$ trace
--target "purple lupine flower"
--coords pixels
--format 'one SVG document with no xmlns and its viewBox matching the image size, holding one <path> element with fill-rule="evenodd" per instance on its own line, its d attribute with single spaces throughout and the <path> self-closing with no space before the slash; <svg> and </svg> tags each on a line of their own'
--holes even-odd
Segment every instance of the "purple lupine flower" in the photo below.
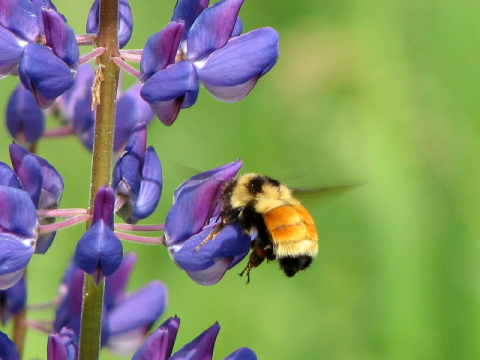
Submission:
<svg viewBox="0 0 480 360">
<path fill-rule="evenodd" d="M 92 94 L 91 90 L 94 78 L 94 71 L 88 63 L 79 67 L 77 75 L 73 87 L 60 97 L 57 102 L 58 109 L 67 122 L 73 123 L 75 134 L 91 152 L 93 148 L 94 127 L 95 119 L 95 111 L 91 110 L 92 98 Z M 148 124 L 153 117 L 153 113 L 150 107 L 140 96 L 139 92 L 140 84 L 138 83 L 121 93 L 117 100 L 115 122 L 114 142 L 113 147 L 114 151 L 121 151 L 126 144 L 133 128 L 139 123 L 144 122 Z"/>
<path fill-rule="evenodd" d="M 25 307 L 26 303 L 27 290 L 26 287 L 25 278 L 22 276 L 13 286 L 9 288 L 4 290 L 0 290 L 0 319 L 3 326 L 6 324 L 9 319 L 21 311 Z"/>
<path fill-rule="evenodd" d="M 48 337 L 47 354 L 47 360 L 78 360 L 78 340 L 76 335 L 73 330 L 63 327 L 58 333 L 54 332 L 50 333 Z"/>
<path fill-rule="evenodd" d="M 19 360 L 19 356 L 17 348 L 15 344 L 10 340 L 6 334 L 0 331 L 0 359 L 5 360 Z"/>
<path fill-rule="evenodd" d="M 34 205 L 39 210 L 48 210 L 57 209 L 60 203 L 64 186 L 63 179 L 56 169 L 44 159 L 31 153 L 23 147 L 12 143 L 9 147 L 13 167 L 21 183 L 23 189 L 29 194 Z M 55 236 L 56 232 L 43 234 L 38 237 L 36 243 L 35 253 L 44 254 L 50 246 Z M 42 225 L 54 223 L 55 218 L 43 218 L 41 222 Z"/>
<path fill-rule="evenodd" d="M 166 286 L 159 281 L 153 281 L 141 288 L 131 293 L 125 293 L 127 282 L 136 260 L 136 255 L 129 252 L 124 258 L 118 270 L 106 277 L 105 284 L 104 305 L 102 327 L 102 346 L 106 346 L 118 353 L 131 353 L 142 343 L 151 326 L 161 316 L 166 304 Z M 63 326 L 71 328 L 78 333 L 80 326 L 81 304 L 83 281 L 83 271 L 72 263 L 66 271 L 60 288 L 61 300 L 57 309 L 54 324 L 54 330 L 58 332 Z"/>
<path fill-rule="evenodd" d="M 128 223 L 134 223 L 151 215 L 157 206 L 161 195 L 163 184 L 161 163 L 155 151 L 152 146 L 145 148 L 146 144 L 147 132 L 145 123 L 141 123 L 134 128 L 124 151 L 114 167 L 112 185 L 115 189 L 118 204 L 122 204 L 120 208 L 116 210 L 119 216 Z"/>
<path fill-rule="evenodd" d="M 175 263 L 181 268 L 186 271 L 189 277 L 197 283 L 203 285 L 212 285 L 220 281 L 226 271 L 234 266 L 246 256 L 250 249 L 251 238 L 243 232 L 241 228 L 236 224 L 227 225 L 216 235 L 213 241 L 209 241 L 197 251 L 196 249 L 207 237 L 219 221 L 221 206 L 220 196 L 227 182 L 233 179 L 242 165 L 241 160 L 196 175 L 183 183 L 174 193 L 174 203 L 166 218 L 164 234 L 166 244 Z"/>
<path fill-rule="evenodd" d="M 133 17 L 131 9 L 129 4 L 127 0 L 119 0 L 119 26 L 118 33 L 119 47 L 122 48 L 127 44 L 131 37 L 133 29 Z M 86 29 L 87 33 L 91 33 L 98 34 L 99 28 L 99 1 L 95 0 L 90 10 L 87 21 Z"/>
<path fill-rule="evenodd" d="M 97 285 L 103 277 L 110 275 L 119 268 L 122 261 L 123 253 L 123 245 L 113 231 L 114 222 L 113 219 L 113 213 L 115 198 L 115 194 L 113 189 L 104 185 L 97 192 L 94 203 L 94 210 L 91 221 L 91 226 L 78 242 L 76 247 L 75 258 L 75 263 L 79 268 L 92 275 Z"/>
<path fill-rule="evenodd" d="M 72 86 L 75 70 L 78 65 L 79 53 L 74 32 L 67 24 L 64 16 L 57 12 L 51 1 L 45 2 L 37 0 L 33 3 L 27 0 L 20 0 L 16 1 L 1 1 L 0 6 L 0 47 L 2 51 L 0 55 L 0 77 L 10 74 L 19 76 L 24 87 L 34 95 L 38 105 L 42 108 L 48 108 L 55 100 L 59 96 Z"/>
<path fill-rule="evenodd" d="M 176 360 L 189 359 L 193 360 L 212 359 L 216 338 L 220 329 L 220 325 L 216 323 L 200 334 L 199 336 L 172 355 L 172 351 L 173 347 L 180 323 L 180 318 L 173 317 L 166 320 L 158 329 L 151 333 L 139 349 L 135 353 L 131 360 Z M 239 348 L 223 360 L 257 360 L 256 354 L 250 348 Z"/>
<path fill-rule="evenodd" d="M 26 90 L 24 86 L 20 83 L 12 93 L 9 99 L 6 112 L 6 121 L 7 127 L 12 137 L 19 142 L 29 144 L 35 142 L 42 136 L 45 125 L 45 115 L 36 102 L 35 98 L 32 93 Z"/>
<path fill-rule="evenodd" d="M 142 56 L 140 80 L 144 82 L 141 92 L 142 97 L 151 105 L 154 112 L 164 124 L 171 125 L 177 117 L 180 108 L 187 108 L 195 103 L 198 91 L 197 81 L 201 81 L 209 92 L 217 99 L 227 102 L 233 102 L 241 100 L 252 90 L 259 78 L 266 74 L 278 60 L 279 35 L 273 28 L 262 28 L 240 35 L 243 26 L 237 15 L 244 0 L 222 0 L 207 8 L 208 1 L 202 0 L 191 1 L 179 0 L 175 9 L 171 22 L 164 30 L 149 37 Z"/>
</svg>

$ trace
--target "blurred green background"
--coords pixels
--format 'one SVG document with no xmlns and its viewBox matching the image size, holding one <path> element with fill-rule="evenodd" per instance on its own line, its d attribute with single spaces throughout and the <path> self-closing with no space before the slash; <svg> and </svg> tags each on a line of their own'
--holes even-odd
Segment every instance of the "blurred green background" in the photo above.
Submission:
<svg viewBox="0 0 480 360">
<path fill-rule="evenodd" d="M 270 25 L 280 32 L 280 59 L 271 72 L 263 78 L 245 100 L 234 104 L 219 103 L 203 90 L 194 108 L 183 110 L 174 125 L 167 129 L 157 119 L 150 125 L 149 142 L 156 148 L 164 166 L 165 186 L 160 208 L 147 222 L 163 222 L 175 188 L 189 175 L 177 170 L 183 166 L 203 171 L 240 158 L 245 162 L 242 172 L 261 172 L 295 187 L 319 187 L 352 184 L 364 181 L 368 183 L 329 200 L 315 198 L 303 200 L 316 221 L 322 249 L 310 269 L 288 280 L 273 263 L 254 269 L 250 285 L 236 275 L 245 266 L 245 260 L 214 287 L 198 286 L 172 264 L 164 247 L 124 243 L 125 251 L 135 250 L 139 257 L 129 285 L 130 291 L 154 279 L 160 279 L 168 285 L 169 304 L 161 320 L 177 314 L 182 322 L 175 349 L 191 340 L 217 320 L 222 326 L 213 357 L 220 360 L 239 346 L 251 347 L 261 359 L 480 359 L 480 185 L 480 2 L 471 0 L 403 1 L 247 0 L 240 13 L 246 31 Z M 87 207 L 90 169 L 89 154 L 74 138 L 40 141 L 38 154 L 47 158 L 64 176 L 66 187 L 61 207 Z M 83 227 L 79 226 L 60 232 L 48 254 L 34 257 L 29 268 L 29 302 L 36 303 L 52 299 Z M 135 26 L 133 36 L 127 48 L 141 48 L 149 35 L 162 29 L 169 20 L 174 0 L 131 1 Z M 55 1 L 77 33 L 83 33 L 90 3 L 81 1 Z M 46 335 L 33 330 L 28 334 L 26 358 L 46 358 Z M 8 136 L 2 131 L 0 160 L 8 162 Z M 0 91 L 5 99 L 16 83 L 16 78 L 5 78 Z M 50 319 L 53 312 L 28 312 L 29 319 Z M 103 350 L 101 359 L 116 359 L 108 350 Z M 124 87 L 134 82 L 126 76 Z"/>
</svg>

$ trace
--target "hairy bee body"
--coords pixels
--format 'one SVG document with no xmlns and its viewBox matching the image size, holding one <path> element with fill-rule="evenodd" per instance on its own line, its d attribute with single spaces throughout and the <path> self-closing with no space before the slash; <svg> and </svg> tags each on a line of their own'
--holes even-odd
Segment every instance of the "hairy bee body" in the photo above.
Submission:
<svg viewBox="0 0 480 360">
<path fill-rule="evenodd" d="M 252 242 L 252 252 L 247 266 L 241 275 L 246 271 L 248 277 L 251 269 L 261 264 L 264 259 L 271 260 L 278 260 L 280 267 L 289 278 L 300 270 L 306 269 L 318 252 L 318 235 L 312 217 L 297 199 L 293 197 L 290 189 L 283 184 L 266 176 L 253 173 L 249 173 L 229 182 L 222 193 L 222 198 L 221 224 L 214 229 L 212 237 L 228 224 L 237 221 L 246 233 L 252 235 L 256 234 L 256 238 Z"/>
</svg>

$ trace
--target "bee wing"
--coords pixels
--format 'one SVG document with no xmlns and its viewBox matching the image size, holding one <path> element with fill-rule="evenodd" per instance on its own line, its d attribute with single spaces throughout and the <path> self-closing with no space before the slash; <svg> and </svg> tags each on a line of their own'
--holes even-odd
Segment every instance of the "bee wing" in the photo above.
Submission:
<svg viewBox="0 0 480 360">
<path fill-rule="evenodd" d="M 352 190 L 367 183 L 368 182 L 360 182 L 360 183 L 319 188 L 291 188 L 293 195 L 300 200 L 311 199 L 318 199 L 325 200 L 343 195 L 346 191 Z"/>
</svg>

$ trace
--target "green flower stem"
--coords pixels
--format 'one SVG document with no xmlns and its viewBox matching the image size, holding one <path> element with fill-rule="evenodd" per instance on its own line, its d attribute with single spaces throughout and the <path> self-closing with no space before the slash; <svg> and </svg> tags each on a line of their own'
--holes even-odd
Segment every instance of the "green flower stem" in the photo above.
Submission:
<svg viewBox="0 0 480 360">
<path fill-rule="evenodd" d="M 114 125 L 119 69 L 117 65 L 110 59 L 119 55 L 118 38 L 117 32 L 118 26 L 118 0 L 100 0 L 99 32 L 95 42 L 95 47 L 105 47 L 106 51 L 96 59 L 98 66 L 93 89 L 93 93 L 96 104 L 96 116 L 92 162 L 92 169 L 89 213 L 93 214 L 94 199 L 99 188 L 105 184 L 110 184 L 113 154 L 113 145 Z M 104 278 L 97 287 L 91 276 L 85 273 L 83 293 L 79 351 L 79 360 L 97 360 L 99 357 L 104 287 Z"/>
</svg>

